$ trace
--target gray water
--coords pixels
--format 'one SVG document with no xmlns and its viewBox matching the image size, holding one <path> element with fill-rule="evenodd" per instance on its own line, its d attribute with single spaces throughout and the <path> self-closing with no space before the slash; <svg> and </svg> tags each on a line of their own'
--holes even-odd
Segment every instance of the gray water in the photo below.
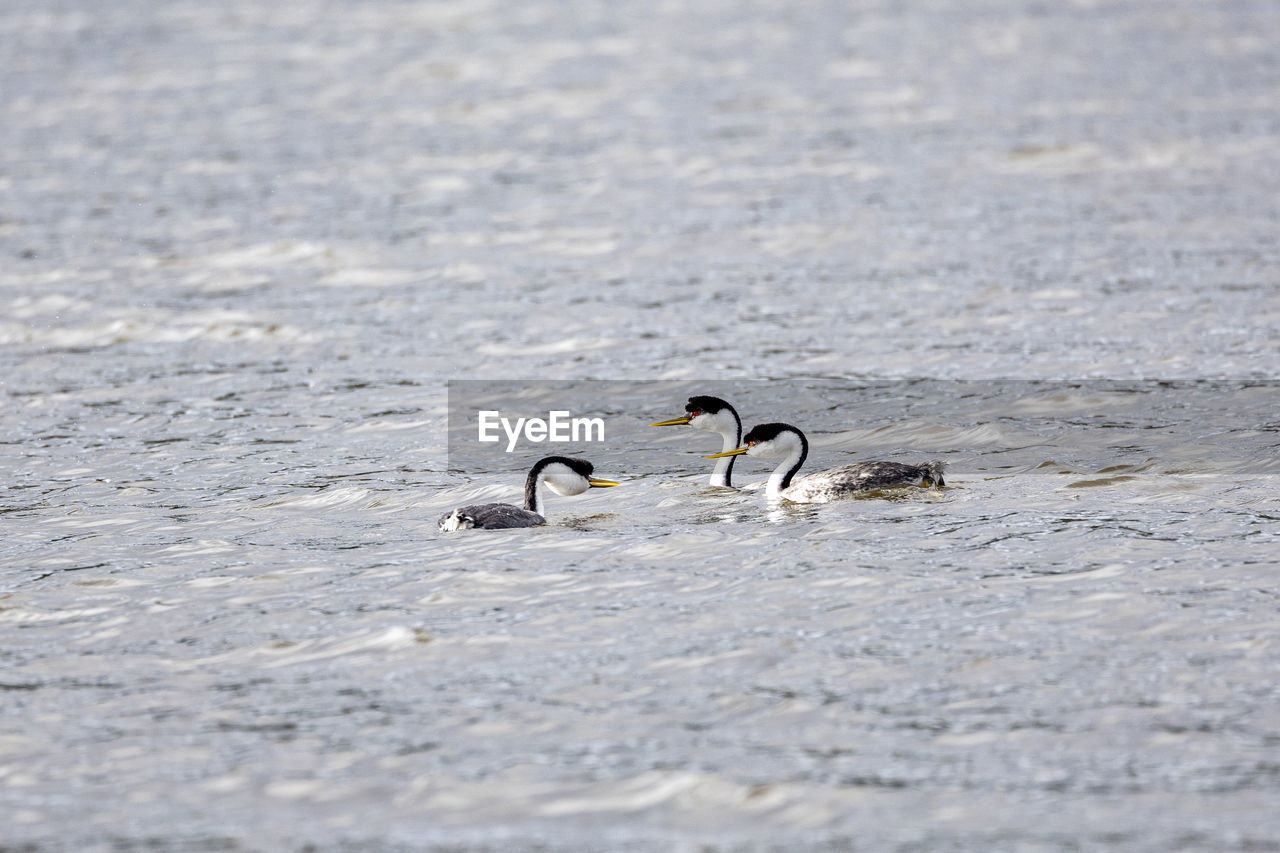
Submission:
<svg viewBox="0 0 1280 853">
<path fill-rule="evenodd" d="M 1276 682 L 1280 295 L 1280 6 L 1268 0 L 860 3 L 328 2 L 6 0 L 0 18 L 0 850 L 875 850 L 1280 850 L 1280 704 Z M 434 519 L 458 503 L 518 498 L 524 458 L 483 470 L 449 464 L 447 379 L 571 379 L 610 420 L 611 441 L 579 450 L 622 487 L 549 501 L 549 526 L 505 533 L 439 534 Z M 712 386 L 749 418 L 801 423 L 815 443 L 811 471 L 857 458 L 945 459 L 948 489 L 790 509 L 703 484 L 717 439 L 687 428 L 648 429 Z M 743 480 L 764 479 L 768 466 L 741 459 Z"/>
</svg>

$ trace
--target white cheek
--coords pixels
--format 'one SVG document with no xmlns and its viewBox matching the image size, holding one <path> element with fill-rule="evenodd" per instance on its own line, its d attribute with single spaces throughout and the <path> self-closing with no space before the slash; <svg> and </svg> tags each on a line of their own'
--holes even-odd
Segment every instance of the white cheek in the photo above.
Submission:
<svg viewBox="0 0 1280 853">
<path fill-rule="evenodd" d="M 589 488 L 589 483 L 583 478 L 574 473 L 566 472 L 552 472 L 547 475 L 544 481 L 551 490 L 560 496 L 571 496 L 581 494 Z"/>
<path fill-rule="evenodd" d="M 737 428 L 731 416 L 726 412 L 722 411 L 715 413 L 701 413 L 690 420 L 690 425 L 696 428 L 717 433 L 732 432 Z"/>
</svg>

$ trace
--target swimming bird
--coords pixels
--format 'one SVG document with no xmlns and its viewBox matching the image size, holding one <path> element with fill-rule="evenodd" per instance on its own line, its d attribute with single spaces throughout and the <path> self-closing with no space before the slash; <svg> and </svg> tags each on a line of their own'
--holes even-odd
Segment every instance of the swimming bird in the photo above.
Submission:
<svg viewBox="0 0 1280 853">
<path fill-rule="evenodd" d="M 462 529 L 499 529 L 529 527 L 545 524 L 539 484 L 545 483 L 553 492 L 563 496 L 579 495 L 592 487 L 616 487 L 618 482 L 593 478 L 593 465 L 589 461 L 561 456 L 549 456 L 540 460 L 532 466 L 526 480 L 523 509 L 510 504 L 494 503 L 459 507 L 439 519 L 438 526 L 441 531 L 452 531 Z"/>
<path fill-rule="evenodd" d="M 860 462 L 821 471 L 793 480 L 808 455 L 808 441 L 801 430 L 785 423 L 769 423 L 756 426 L 747 432 L 742 446 L 705 458 L 719 458 L 743 454 L 763 458 L 784 458 L 767 481 L 766 493 L 769 498 L 780 498 L 799 503 L 823 503 L 871 490 L 908 486 L 944 486 L 942 461 L 934 461 L 919 465 L 879 461 Z"/>
<path fill-rule="evenodd" d="M 700 395 L 689 397 L 685 407 L 686 412 L 684 416 L 649 424 L 655 426 L 687 425 L 719 434 L 723 438 L 722 451 L 729 451 L 741 445 L 742 431 L 741 420 L 732 405 L 718 397 Z M 717 462 L 709 481 L 712 486 L 732 488 L 731 479 L 734 457 L 729 455 Z"/>
</svg>

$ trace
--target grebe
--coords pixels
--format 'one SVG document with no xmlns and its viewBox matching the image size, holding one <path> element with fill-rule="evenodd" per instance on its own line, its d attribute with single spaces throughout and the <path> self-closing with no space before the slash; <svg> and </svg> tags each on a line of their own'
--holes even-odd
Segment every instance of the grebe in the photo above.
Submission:
<svg viewBox="0 0 1280 853">
<path fill-rule="evenodd" d="M 686 412 L 684 416 L 651 424 L 655 426 L 687 425 L 719 434 L 723 439 L 722 450 L 729 451 L 740 446 L 742 437 L 741 420 L 732 405 L 722 399 L 711 396 L 700 395 L 690 397 L 685 407 Z M 718 460 L 708 483 L 713 486 L 732 488 L 731 477 L 735 458 L 731 455 L 719 454 L 726 457 Z"/>
<path fill-rule="evenodd" d="M 531 527 L 546 523 L 538 484 L 544 483 L 553 491 L 562 496 L 578 495 L 593 487 L 618 487 L 618 482 L 593 478 L 593 464 L 585 460 L 550 455 L 540 460 L 532 466 L 526 481 L 523 509 L 510 504 L 496 503 L 459 507 L 439 519 L 438 526 L 441 531 L 452 531 L 462 529 L 498 529 Z"/>
<path fill-rule="evenodd" d="M 783 423 L 770 423 L 753 427 L 745 436 L 743 446 L 705 458 L 718 458 L 743 454 L 764 458 L 784 458 L 768 479 L 766 495 L 770 498 L 780 498 L 799 503 L 823 503 L 871 490 L 908 486 L 944 487 L 943 462 L 937 461 L 916 465 L 878 461 L 861 462 L 825 470 L 793 480 L 808 454 L 808 443 L 801 429 Z"/>
</svg>

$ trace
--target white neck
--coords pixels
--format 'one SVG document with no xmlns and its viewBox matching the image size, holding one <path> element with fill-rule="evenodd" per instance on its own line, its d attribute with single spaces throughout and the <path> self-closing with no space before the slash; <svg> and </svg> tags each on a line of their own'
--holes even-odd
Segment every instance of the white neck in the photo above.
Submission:
<svg viewBox="0 0 1280 853">
<path fill-rule="evenodd" d="M 769 498 L 779 498 L 783 490 L 782 483 L 801 463 L 804 449 L 800 443 L 796 443 L 789 454 L 775 469 L 770 476 L 766 488 L 766 493 Z"/>
<path fill-rule="evenodd" d="M 720 487 L 731 487 L 731 472 L 736 456 L 721 457 L 717 460 L 709 481 L 710 485 Z M 738 445 L 738 436 L 733 429 L 718 432 L 723 438 L 721 453 L 736 449 Z"/>
</svg>

